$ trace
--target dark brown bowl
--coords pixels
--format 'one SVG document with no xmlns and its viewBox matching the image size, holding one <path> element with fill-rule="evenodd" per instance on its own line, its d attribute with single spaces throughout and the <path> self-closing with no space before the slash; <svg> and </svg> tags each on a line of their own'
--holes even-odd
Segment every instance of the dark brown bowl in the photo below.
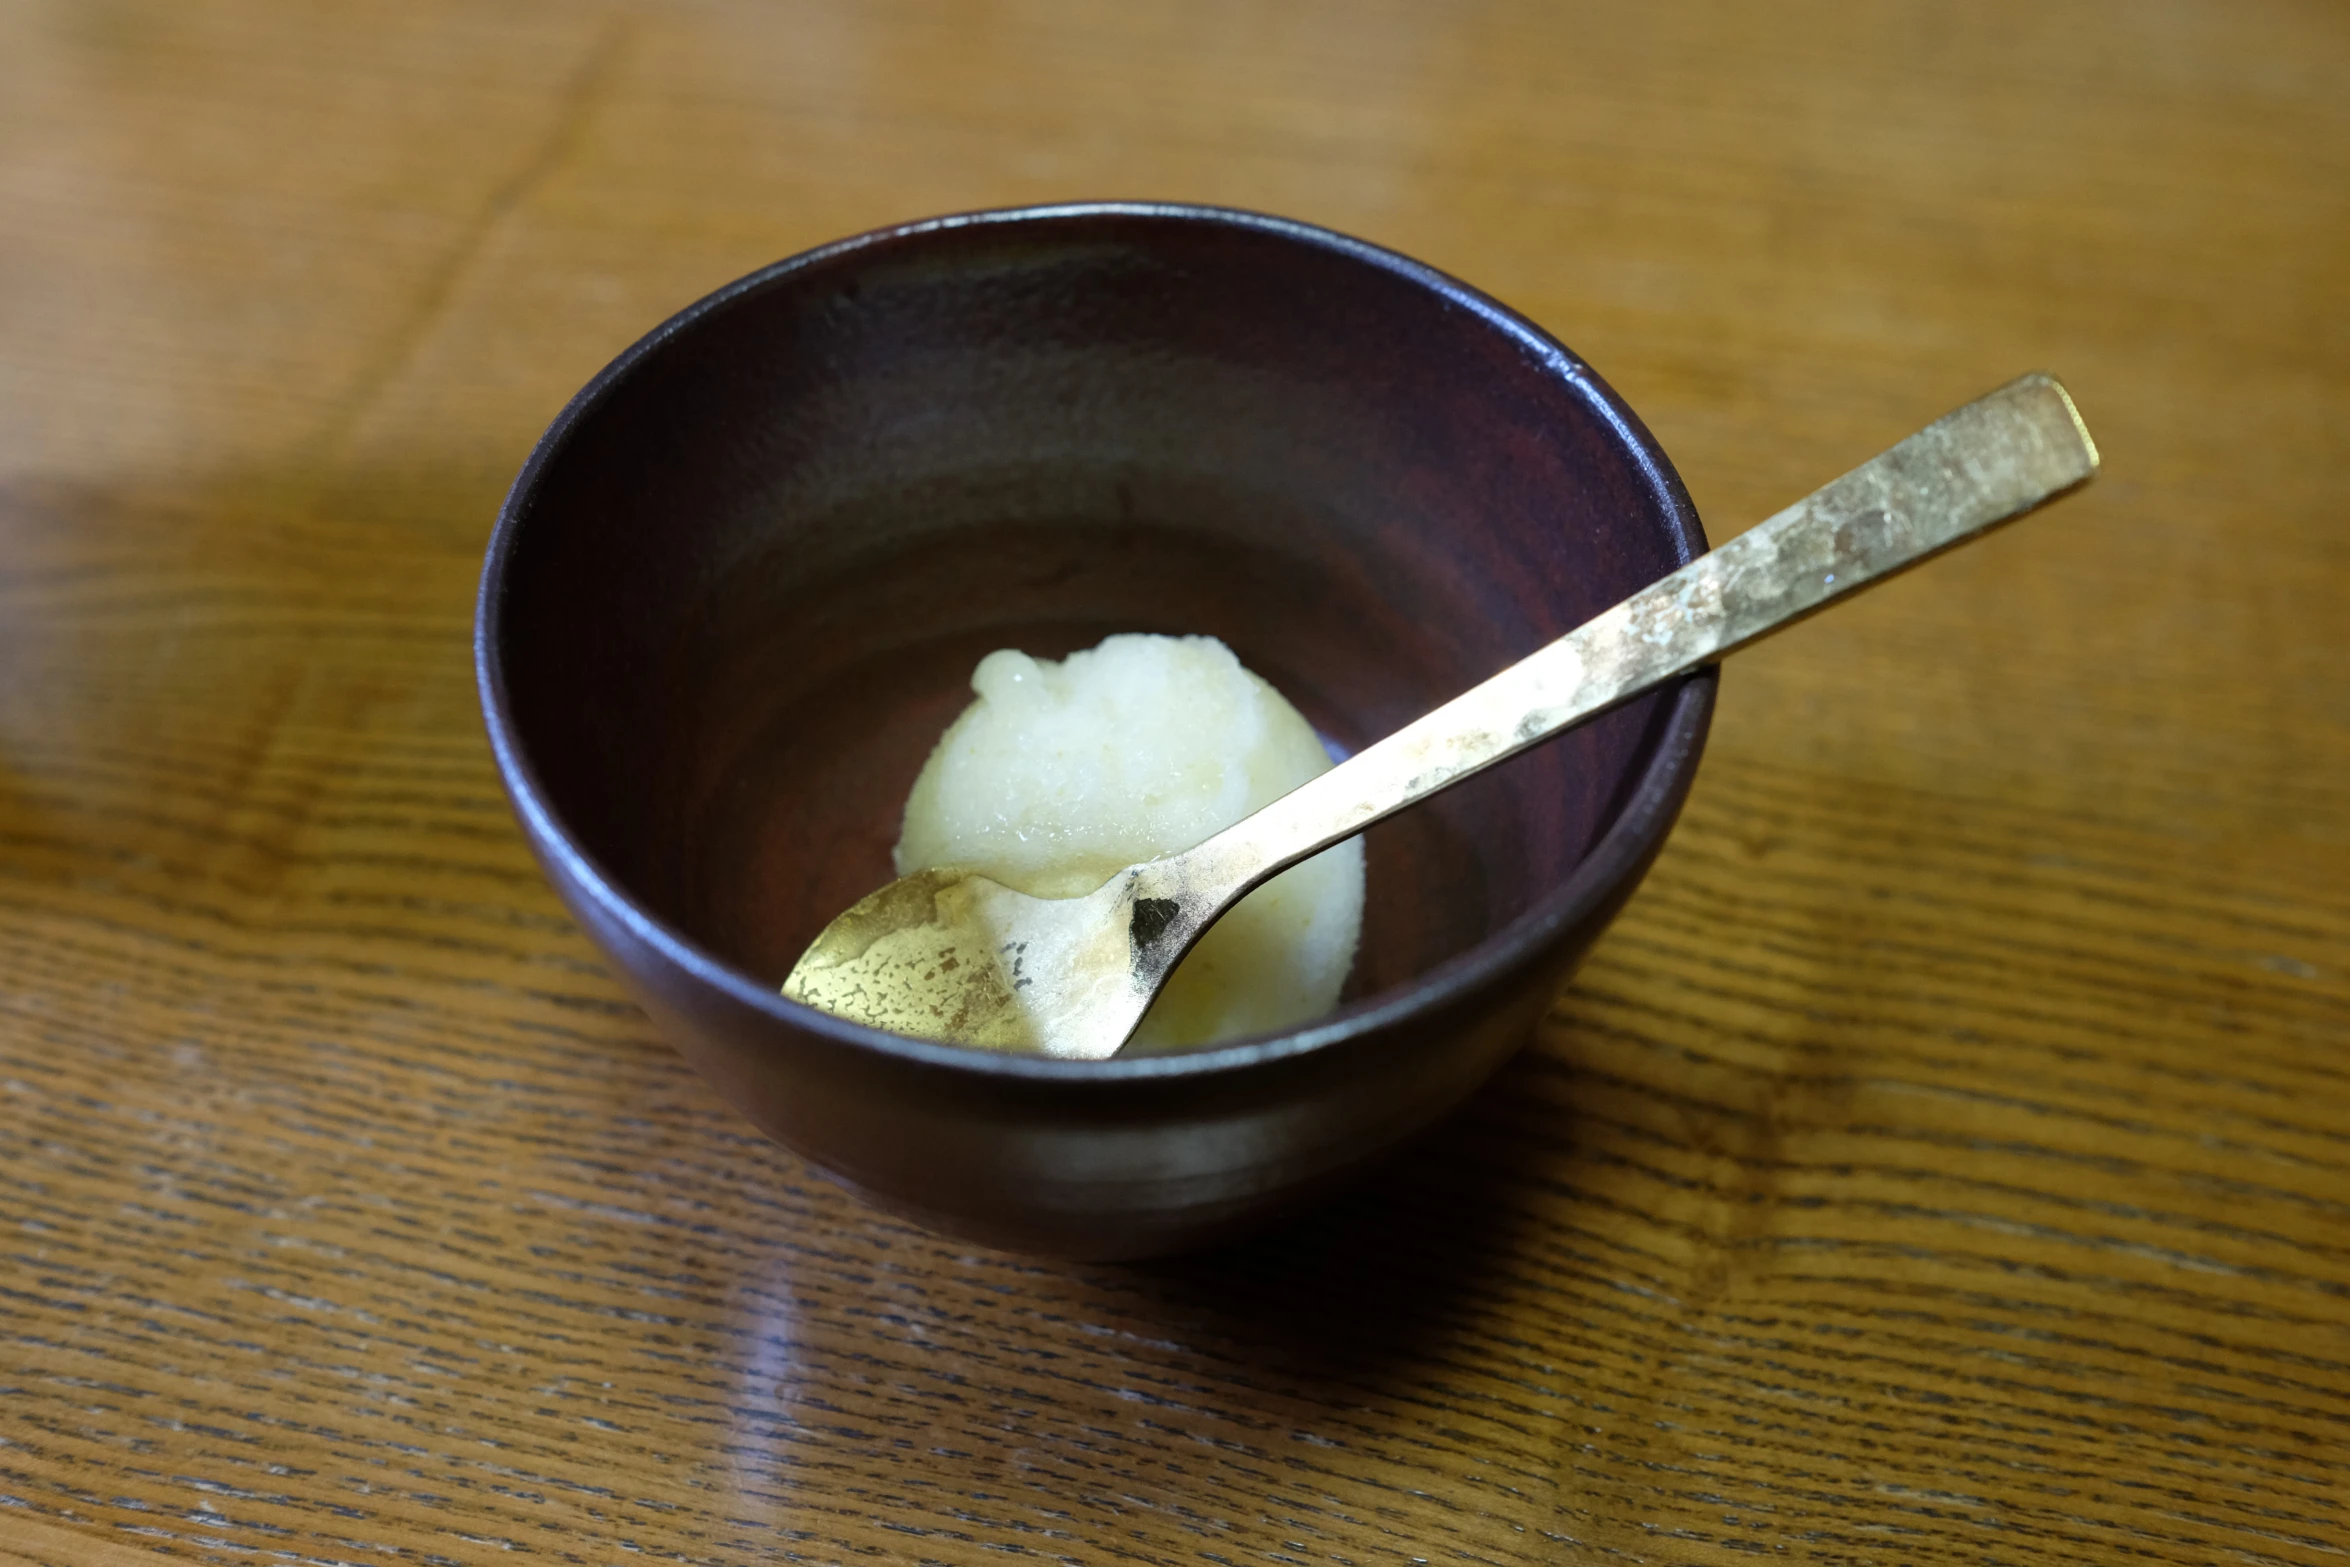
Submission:
<svg viewBox="0 0 2350 1567">
<path fill-rule="evenodd" d="M 495 756 L 525 832 L 554 885 L 668 1038 L 759 1127 L 885 1205 L 945 1230 L 1015 1249 L 1110 1258 L 1160 1253 L 1223 1237 L 1319 1194 L 1457 1106 L 1508 1056 L 1653 860 L 1691 784 L 1714 700 L 1711 673 L 1690 678 L 1518 758 L 1368 834 L 1370 910 L 1349 1003 L 1314 1026 L 1187 1055 L 1087 1063 L 996 1056 L 875 1032 L 784 1001 L 774 988 L 829 917 L 887 879 L 903 798 L 983 653 L 1005 645 L 1055 657 L 1120 629 L 1217 634 L 1345 748 L 1377 738 L 1704 551 L 1699 521 L 1667 459 L 1632 414 L 1576 356 L 1519 316 L 1439 273 L 1373 246 L 1293 222 L 1222 209 L 1107 203 L 986 213 L 886 229 L 777 263 L 685 309 L 608 366 L 555 420 L 514 484 L 489 546 L 475 634 L 481 694 Z"/>
</svg>

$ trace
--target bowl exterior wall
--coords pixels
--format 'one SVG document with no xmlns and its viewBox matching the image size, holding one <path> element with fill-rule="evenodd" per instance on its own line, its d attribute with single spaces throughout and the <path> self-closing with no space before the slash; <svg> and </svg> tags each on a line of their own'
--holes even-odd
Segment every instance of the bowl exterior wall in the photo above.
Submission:
<svg viewBox="0 0 2350 1567">
<path fill-rule="evenodd" d="M 877 1204 L 935 1230 L 1013 1251 L 1103 1261 L 1187 1251 L 1236 1237 L 1301 1209 L 1451 1113 L 1525 1044 L 1531 1029 L 1634 888 L 1638 874 L 1624 879 L 1609 898 L 1531 949 L 1513 971 L 1466 989 L 1447 1003 L 1247 1072 L 1095 1083 L 981 1079 L 804 1030 L 779 1029 L 766 1009 L 747 1005 L 609 911 L 542 843 L 542 860 L 567 905 L 612 961 L 663 1037 L 756 1126 Z"/>
</svg>

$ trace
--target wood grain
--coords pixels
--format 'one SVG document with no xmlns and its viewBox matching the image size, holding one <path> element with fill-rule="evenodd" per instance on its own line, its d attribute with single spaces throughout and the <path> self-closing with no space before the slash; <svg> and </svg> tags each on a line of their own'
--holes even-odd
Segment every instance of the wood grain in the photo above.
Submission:
<svg viewBox="0 0 2350 1567">
<path fill-rule="evenodd" d="M 22 0 L 0 29 L 0 1563 L 619 1561 L 1552 1562 L 2337 1563 L 2350 1544 L 2350 530 L 2350 14 L 2334 3 L 1652 5 L 446 4 Z M 654 1039 L 534 874 L 492 779 L 468 680 L 470 593 L 491 511 L 534 434 L 595 367 L 670 309 L 761 262 L 877 222 L 976 205 L 1111 193 L 1220 200 L 1324 221 L 1428 258 L 1533 313 L 1598 365 L 1671 449 L 1718 539 L 2024 368 L 2064 374 L 2108 459 L 2087 495 L 1739 659 L 1692 808 L 1647 885 L 1523 1057 L 1464 1118 L 1321 1214 L 1233 1251 L 1140 1268 L 1051 1265 L 954 1246 L 871 1212 L 748 1130 Z"/>
</svg>

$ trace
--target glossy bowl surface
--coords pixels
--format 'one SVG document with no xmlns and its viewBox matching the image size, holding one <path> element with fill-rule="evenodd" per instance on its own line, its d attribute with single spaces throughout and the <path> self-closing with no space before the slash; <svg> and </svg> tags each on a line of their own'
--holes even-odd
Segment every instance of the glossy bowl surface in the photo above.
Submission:
<svg viewBox="0 0 2350 1567">
<path fill-rule="evenodd" d="M 1005 645 L 1055 657 L 1119 629 L 1217 634 L 1344 750 L 1376 738 L 1704 551 L 1699 522 L 1666 458 L 1627 408 L 1566 348 L 1494 301 L 1414 261 L 1307 225 L 1223 209 L 1118 203 L 991 212 L 902 225 L 772 265 L 684 310 L 619 357 L 571 402 L 537 445 L 499 516 L 482 580 L 475 653 L 492 748 L 524 831 L 553 884 L 669 1039 L 756 1125 L 881 1203 L 944 1230 L 1015 1249 L 1104 1257 L 1155 1254 L 1222 1238 L 1311 1199 L 1454 1108 L 1507 1057 L 1646 870 L 1687 794 L 1712 708 L 1714 677 L 1701 673 L 1526 754 L 1368 834 L 1371 911 L 1348 1002 L 1313 1027 L 1187 1055 L 1082 1063 L 1001 1057 L 877 1033 L 783 1001 L 773 988 L 828 918 L 885 880 L 903 797 L 984 652 Z"/>
</svg>

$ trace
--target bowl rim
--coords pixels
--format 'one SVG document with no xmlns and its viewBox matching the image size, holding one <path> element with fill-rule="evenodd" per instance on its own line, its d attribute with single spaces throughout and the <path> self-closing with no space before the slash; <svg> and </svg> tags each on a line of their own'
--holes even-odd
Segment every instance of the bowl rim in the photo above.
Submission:
<svg viewBox="0 0 2350 1567">
<path fill-rule="evenodd" d="M 498 639 L 513 544 L 530 516 L 541 477 L 563 455 L 590 414 L 668 341 L 747 298 L 842 257 L 904 241 L 971 228 L 1130 218 L 1253 231 L 1375 267 L 1440 297 L 1512 340 L 1546 372 L 1567 383 L 1616 434 L 1663 507 L 1673 547 L 1683 565 L 1708 549 L 1702 525 L 1676 470 L 1636 415 L 1579 356 L 1524 316 L 1448 274 L 1383 247 L 1306 222 L 1230 206 L 1141 200 L 1094 200 L 980 209 L 897 223 L 826 243 L 769 264 L 684 306 L 616 356 L 567 402 L 535 444 L 501 505 L 488 542 L 476 600 L 474 651 L 477 691 L 496 768 L 526 837 L 603 915 L 698 982 L 785 1026 L 921 1068 L 1077 1087 L 1220 1076 L 1328 1050 L 1451 1005 L 1529 962 L 1557 933 L 1598 909 L 1615 883 L 1659 849 L 1693 780 L 1709 726 L 1717 681 L 1710 665 L 1663 688 L 1670 705 L 1647 767 L 1632 780 L 1617 819 L 1559 884 L 1494 933 L 1403 985 L 1356 1000 L 1303 1027 L 1184 1052 L 1083 1061 L 990 1052 L 885 1032 L 792 1001 L 724 961 L 640 906 L 574 836 L 554 809 L 516 731 Z"/>
</svg>

